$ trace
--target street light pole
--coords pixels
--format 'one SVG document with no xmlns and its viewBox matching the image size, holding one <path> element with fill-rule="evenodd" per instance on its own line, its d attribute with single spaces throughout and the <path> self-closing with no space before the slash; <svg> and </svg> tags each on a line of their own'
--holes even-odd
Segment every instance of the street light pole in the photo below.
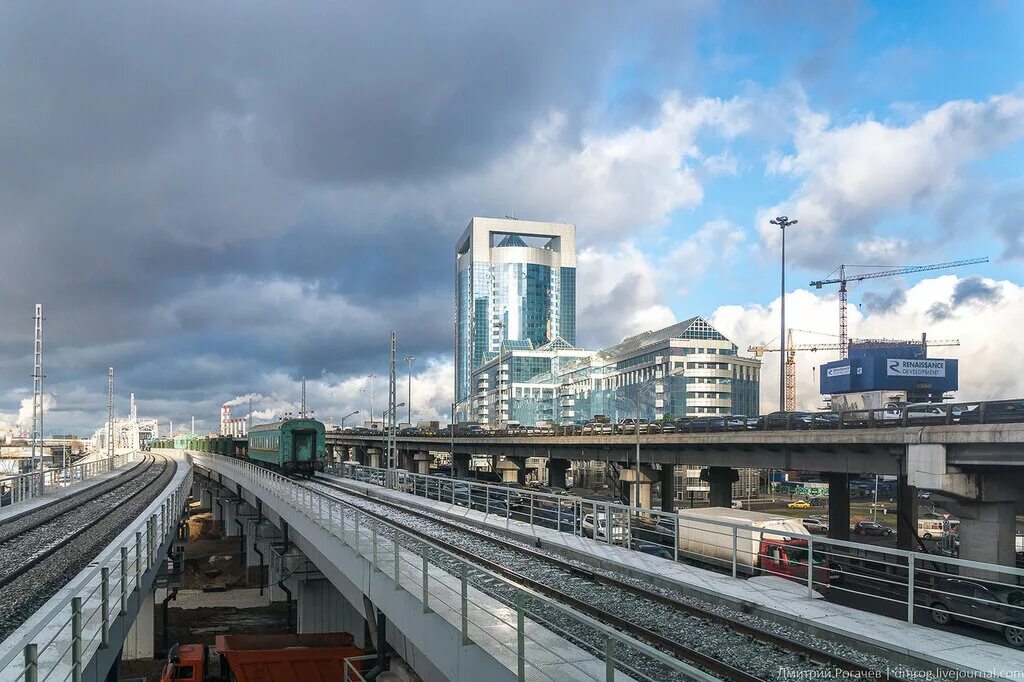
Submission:
<svg viewBox="0 0 1024 682">
<path fill-rule="evenodd" d="M 798 220 L 791 220 L 786 216 L 780 216 L 771 220 L 770 223 L 776 225 L 782 230 L 781 269 L 781 304 L 780 327 L 780 345 L 785 346 L 785 297 L 786 293 L 785 278 L 785 231 L 787 227 L 797 224 Z M 780 359 L 779 407 L 780 411 L 785 411 L 785 370 L 784 353 L 780 353 Z"/>
<path fill-rule="evenodd" d="M 371 421 L 372 426 L 373 410 L 373 380 L 376 376 L 373 372 L 367 375 L 368 380 L 369 402 L 369 414 Z"/>
<path fill-rule="evenodd" d="M 360 412 L 356 410 L 346 415 L 341 418 L 341 427 L 340 427 L 343 431 L 345 420 L 348 418 L 356 415 Z"/>
<path fill-rule="evenodd" d="M 411 371 L 412 363 L 417 359 L 413 356 L 407 355 L 404 358 L 408 366 L 408 393 L 407 402 L 408 422 L 410 427 L 412 427 L 411 412 L 412 403 L 411 402 Z"/>
</svg>

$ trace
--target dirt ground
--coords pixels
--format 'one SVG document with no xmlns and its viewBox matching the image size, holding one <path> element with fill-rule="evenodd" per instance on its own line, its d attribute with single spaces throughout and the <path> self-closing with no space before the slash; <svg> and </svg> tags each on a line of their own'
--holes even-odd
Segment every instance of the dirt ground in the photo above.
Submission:
<svg viewBox="0 0 1024 682">
<path fill-rule="evenodd" d="M 189 522 L 190 537 L 185 549 L 185 571 L 181 590 L 218 590 L 217 597 L 223 597 L 221 590 L 232 591 L 259 586 L 247 583 L 247 570 L 240 556 L 241 542 L 238 537 L 223 538 L 219 526 L 208 512 L 194 514 Z M 287 631 L 288 605 L 283 602 L 249 608 L 179 608 L 170 600 L 167 611 L 167 644 L 184 643 L 202 643 L 213 646 L 216 634 L 228 632 L 238 634 L 261 633 L 283 633 Z M 141 678 L 153 682 L 158 681 L 165 657 L 163 614 L 162 604 L 157 602 L 155 617 L 155 660 L 124 661 L 119 668 L 119 679 Z M 216 656 L 211 656 L 211 673 L 218 674 L 219 662 Z M 250 595 L 249 588 L 242 594 Z"/>
</svg>

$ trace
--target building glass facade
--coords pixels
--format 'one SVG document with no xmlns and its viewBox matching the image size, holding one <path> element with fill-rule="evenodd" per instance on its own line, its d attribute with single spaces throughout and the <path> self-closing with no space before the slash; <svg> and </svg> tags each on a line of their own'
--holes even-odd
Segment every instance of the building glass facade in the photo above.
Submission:
<svg viewBox="0 0 1024 682">
<path fill-rule="evenodd" d="M 499 353 L 503 342 L 527 342 L 538 348 L 558 338 L 571 345 L 575 343 L 576 324 L 575 255 L 575 225 L 482 218 L 473 218 L 457 244 L 456 253 L 456 305 L 455 316 L 456 396 L 461 417 L 468 418 L 471 411 L 470 400 L 477 389 L 472 385 L 474 372 Z"/>
</svg>

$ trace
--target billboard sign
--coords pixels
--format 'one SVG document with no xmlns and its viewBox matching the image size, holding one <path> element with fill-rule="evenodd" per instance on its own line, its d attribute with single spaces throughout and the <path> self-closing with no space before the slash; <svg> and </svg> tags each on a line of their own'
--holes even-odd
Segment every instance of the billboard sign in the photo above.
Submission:
<svg viewBox="0 0 1024 682">
<path fill-rule="evenodd" d="M 945 378 L 945 360 L 909 359 L 886 359 L 887 376 Z"/>
<path fill-rule="evenodd" d="M 851 371 L 850 365 L 843 365 L 845 366 L 831 367 L 826 370 L 826 377 L 833 377 L 850 375 Z"/>
</svg>

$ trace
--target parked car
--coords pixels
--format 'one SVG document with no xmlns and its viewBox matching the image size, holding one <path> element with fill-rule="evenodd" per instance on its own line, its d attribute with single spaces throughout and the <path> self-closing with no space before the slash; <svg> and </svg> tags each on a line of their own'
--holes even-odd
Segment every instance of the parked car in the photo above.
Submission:
<svg viewBox="0 0 1024 682">
<path fill-rule="evenodd" d="M 956 578 L 946 578 L 938 581 L 930 597 L 931 618 L 936 624 L 944 626 L 955 620 L 964 620 L 978 626 L 1001 631 L 1007 644 L 1024 649 L 1024 590 L 1015 586 L 1004 586 Z"/>
<path fill-rule="evenodd" d="M 759 417 L 757 425 L 758 429 L 783 429 L 787 428 L 796 429 L 810 429 L 812 424 L 813 418 L 810 412 L 794 412 L 776 411 Z"/>
<path fill-rule="evenodd" d="M 695 432 L 718 432 L 726 430 L 726 418 L 723 416 L 710 416 L 706 417 L 695 417 L 691 423 L 691 430 Z"/>
<path fill-rule="evenodd" d="M 799 500 L 797 501 L 791 502 L 786 506 L 790 509 L 811 509 L 811 504 L 804 500 Z"/>
<path fill-rule="evenodd" d="M 828 530 L 828 524 L 818 519 L 804 518 L 802 522 L 807 531 L 812 534 L 827 534 Z"/>
<path fill-rule="evenodd" d="M 617 432 L 624 434 L 629 434 L 636 433 L 637 425 L 637 420 L 632 418 L 627 418 L 620 421 L 617 427 Z M 639 418 L 639 433 L 647 433 L 650 429 L 650 421 L 644 418 Z"/>
<path fill-rule="evenodd" d="M 1020 422 L 1024 421 L 1024 400 L 993 401 L 984 405 L 984 416 L 980 406 L 964 411 L 960 414 L 960 423 L 963 424 Z"/>
<path fill-rule="evenodd" d="M 598 513 L 596 531 L 594 524 L 594 515 L 591 513 L 584 516 L 581 523 L 581 528 L 584 535 L 601 541 L 607 541 L 607 522 L 605 513 Z M 611 534 L 611 539 L 614 544 L 623 544 L 625 541 L 625 530 L 622 525 L 616 523 L 612 529 Z"/>
<path fill-rule="evenodd" d="M 631 549 L 654 556 L 672 560 L 674 557 L 672 549 L 662 544 L 639 539 L 633 539 L 630 544 Z"/>
<path fill-rule="evenodd" d="M 886 536 L 891 535 L 895 532 L 892 528 L 873 521 L 861 521 L 856 523 L 853 529 L 856 534 L 865 535 L 873 535 Z"/>
<path fill-rule="evenodd" d="M 744 415 L 731 415 L 726 417 L 726 426 L 727 430 L 743 430 L 747 429 L 750 421 L 748 417 Z M 755 423 L 756 425 L 756 418 Z"/>
</svg>

